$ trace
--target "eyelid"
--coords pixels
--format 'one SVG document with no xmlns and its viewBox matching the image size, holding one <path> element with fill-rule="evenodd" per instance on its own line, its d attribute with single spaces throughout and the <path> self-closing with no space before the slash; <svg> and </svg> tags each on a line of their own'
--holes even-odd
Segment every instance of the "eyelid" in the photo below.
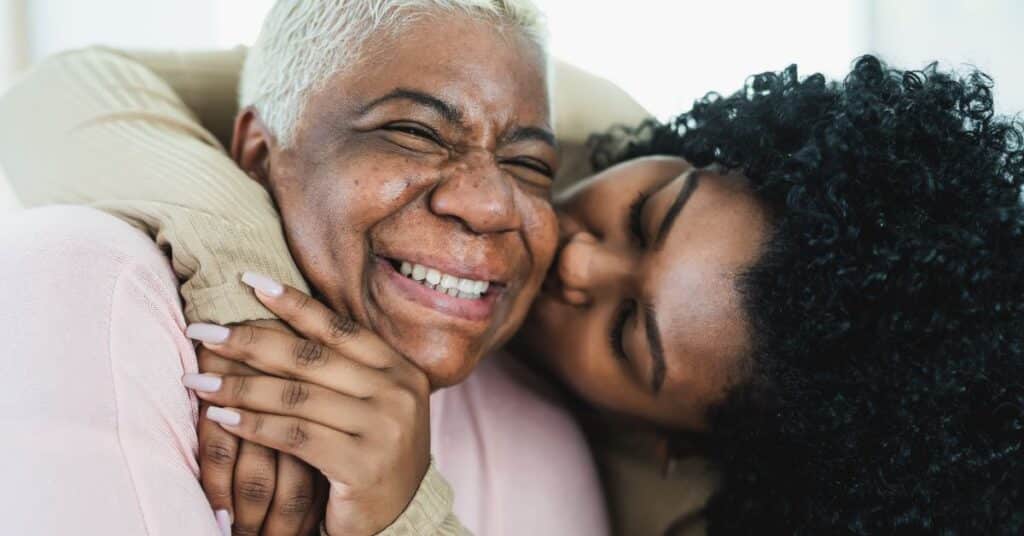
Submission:
<svg viewBox="0 0 1024 536">
<path fill-rule="evenodd" d="M 509 164 L 528 168 L 549 178 L 553 178 L 554 173 L 550 167 L 542 161 L 533 158 L 523 157 L 503 160 Z"/>
<path fill-rule="evenodd" d="M 445 145 L 437 131 L 426 125 L 417 122 L 409 121 L 398 121 L 387 124 L 383 128 L 386 130 L 400 132 L 422 138 L 443 146 Z"/>
<path fill-rule="evenodd" d="M 631 315 L 636 311 L 636 302 L 632 300 L 625 300 L 619 307 L 613 316 L 613 320 L 610 331 L 610 342 L 613 352 L 617 358 L 623 361 L 628 361 L 628 357 L 625 351 L 624 342 L 624 332 L 626 323 Z"/>
<path fill-rule="evenodd" d="M 647 243 L 643 228 L 642 215 L 645 206 L 651 195 L 648 191 L 641 191 L 630 205 L 627 218 L 627 226 L 630 235 L 638 244 L 642 248 L 647 248 Z"/>
</svg>

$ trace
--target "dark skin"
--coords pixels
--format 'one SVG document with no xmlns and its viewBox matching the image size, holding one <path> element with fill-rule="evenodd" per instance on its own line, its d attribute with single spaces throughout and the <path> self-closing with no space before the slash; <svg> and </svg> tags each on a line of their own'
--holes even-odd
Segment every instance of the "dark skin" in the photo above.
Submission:
<svg viewBox="0 0 1024 536">
<path fill-rule="evenodd" d="M 253 110 L 244 110 L 237 120 L 231 152 L 238 165 L 269 190 L 280 211 L 292 255 L 318 296 L 334 311 L 343 311 L 420 369 L 434 389 L 463 381 L 483 355 L 504 343 L 521 323 L 553 257 L 557 242 L 557 221 L 549 200 L 551 182 L 558 165 L 551 127 L 544 60 L 540 50 L 517 32 L 496 32 L 493 25 L 461 16 L 448 16 L 439 32 L 439 21 L 430 17 L 405 29 L 398 39 L 369 43 L 367 48 L 389 51 L 331 79 L 309 98 L 291 144 L 282 147 Z M 311 520 L 318 520 L 325 486 L 319 471 L 265 444 L 239 439 L 204 418 L 199 428 L 203 485 L 215 509 L 232 511 L 234 534 L 304 535 Z M 444 295 L 415 298 L 394 281 L 399 261 L 417 262 L 463 277 L 491 282 L 487 307 L 468 306 Z M 344 509 L 363 531 L 398 516 L 424 473 L 429 456 L 403 451 L 412 445 L 385 444 L 394 458 L 418 460 L 404 471 L 414 478 L 389 478 L 392 500 L 349 496 Z M 254 374 L 254 370 L 220 361 L 206 351 L 200 353 L 202 371 L 223 374 Z M 428 391 L 415 391 L 417 416 L 426 416 Z"/>
<path fill-rule="evenodd" d="M 549 279 L 513 345 L 525 356 L 535 359 L 584 400 L 603 410 L 671 429 L 700 430 L 706 427 L 705 414 L 741 377 L 750 337 L 734 278 L 757 259 L 768 227 L 765 213 L 741 177 L 710 169 L 696 170 L 680 158 L 654 157 L 625 162 L 581 183 L 557 199 L 563 245 Z"/>
</svg>

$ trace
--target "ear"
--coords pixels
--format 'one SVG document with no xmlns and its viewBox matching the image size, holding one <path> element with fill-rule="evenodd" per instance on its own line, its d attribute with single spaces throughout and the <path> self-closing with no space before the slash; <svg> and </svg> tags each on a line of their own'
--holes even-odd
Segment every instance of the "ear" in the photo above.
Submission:
<svg viewBox="0 0 1024 536">
<path fill-rule="evenodd" d="M 252 178 L 265 187 L 269 187 L 271 147 L 273 143 L 273 138 L 266 127 L 253 108 L 249 107 L 241 111 L 235 119 L 231 148 L 231 156 L 238 166 Z"/>
</svg>

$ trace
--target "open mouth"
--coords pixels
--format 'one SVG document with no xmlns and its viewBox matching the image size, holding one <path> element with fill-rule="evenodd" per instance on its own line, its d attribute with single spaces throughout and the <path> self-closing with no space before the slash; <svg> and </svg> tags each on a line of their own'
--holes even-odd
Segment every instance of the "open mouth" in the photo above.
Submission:
<svg viewBox="0 0 1024 536">
<path fill-rule="evenodd" d="M 484 281 L 458 277 L 441 271 L 435 268 L 407 261 L 400 261 L 393 259 L 387 259 L 394 269 L 403 276 L 422 285 L 427 288 L 449 296 L 467 300 L 479 300 L 484 297 L 492 284 L 488 281 Z"/>
<path fill-rule="evenodd" d="M 500 282 L 469 278 L 443 271 L 438 268 L 410 261 L 377 256 L 377 264 L 392 283 L 389 287 L 397 291 L 398 295 L 429 309 L 448 315 L 475 322 L 488 321 L 505 290 L 506 285 Z"/>
</svg>

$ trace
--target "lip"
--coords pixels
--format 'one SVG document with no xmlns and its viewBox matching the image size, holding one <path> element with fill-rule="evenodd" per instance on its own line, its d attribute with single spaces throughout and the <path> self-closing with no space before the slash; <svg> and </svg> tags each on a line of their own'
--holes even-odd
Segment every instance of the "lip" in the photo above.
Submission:
<svg viewBox="0 0 1024 536">
<path fill-rule="evenodd" d="M 375 263 L 377 268 L 394 290 L 404 298 L 421 306 L 446 315 L 475 322 L 481 322 L 489 320 L 493 315 L 497 301 L 504 292 L 504 287 L 500 285 L 493 286 L 479 299 L 472 300 L 455 297 L 428 288 L 396 271 L 388 259 L 378 256 Z M 473 276 L 458 276 L 476 279 Z"/>
</svg>

